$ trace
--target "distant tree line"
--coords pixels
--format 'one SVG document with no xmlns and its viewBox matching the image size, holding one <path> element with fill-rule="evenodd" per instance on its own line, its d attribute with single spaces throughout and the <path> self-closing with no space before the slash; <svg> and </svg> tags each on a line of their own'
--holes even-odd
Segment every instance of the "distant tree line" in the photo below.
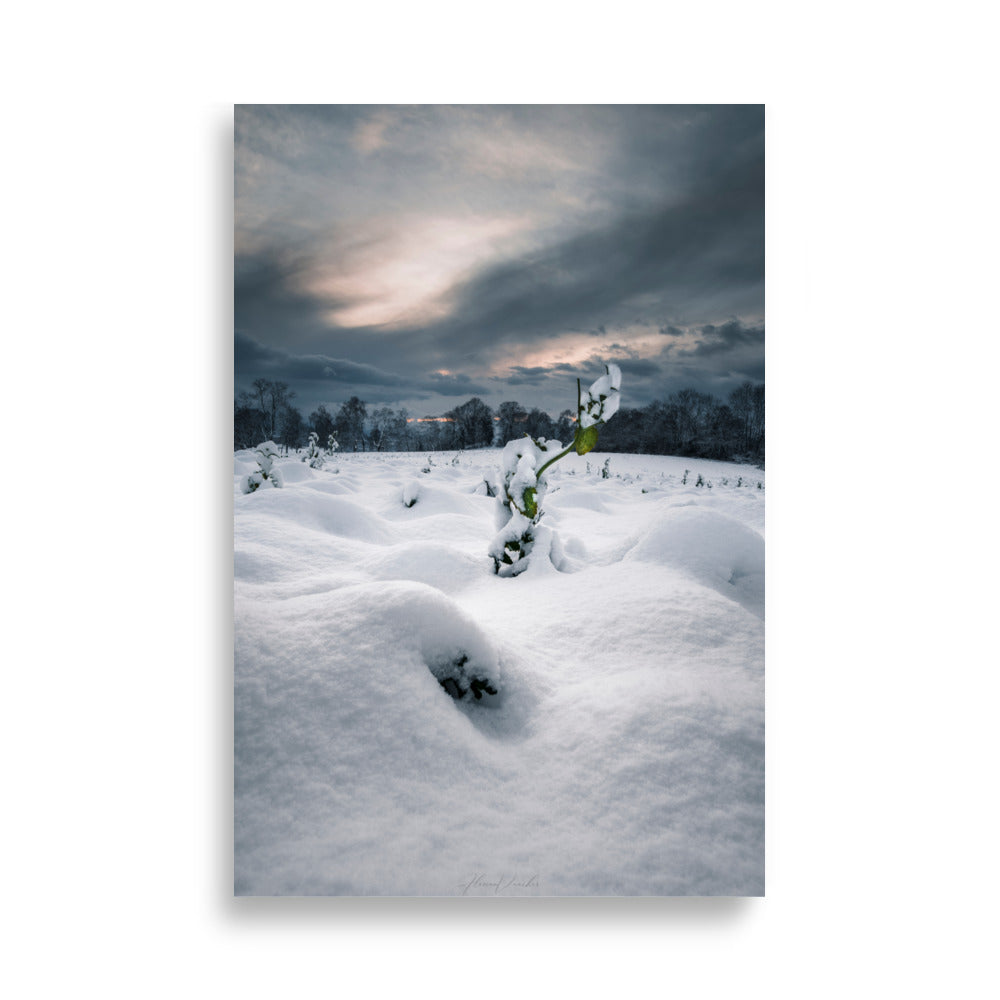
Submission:
<svg viewBox="0 0 1000 1000">
<path fill-rule="evenodd" d="M 290 450 L 303 447 L 314 430 L 322 443 L 333 433 L 342 451 L 414 451 L 451 450 L 494 446 L 527 434 L 534 438 L 555 438 L 567 444 L 573 437 L 575 411 L 565 410 L 555 419 L 538 408 L 527 409 L 515 401 L 501 402 L 495 412 L 479 398 L 473 398 L 438 417 L 413 418 L 406 410 L 383 407 L 371 410 L 358 396 L 352 396 L 333 414 L 322 404 L 306 418 L 293 404 L 295 395 L 286 383 L 256 379 L 252 391 L 241 392 L 234 402 L 234 447 L 239 451 L 270 439 Z M 675 455 L 762 463 L 764 459 L 764 385 L 747 382 L 731 392 L 724 403 L 709 394 L 686 388 L 640 408 L 622 407 L 600 434 L 600 451 Z"/>
</svg>

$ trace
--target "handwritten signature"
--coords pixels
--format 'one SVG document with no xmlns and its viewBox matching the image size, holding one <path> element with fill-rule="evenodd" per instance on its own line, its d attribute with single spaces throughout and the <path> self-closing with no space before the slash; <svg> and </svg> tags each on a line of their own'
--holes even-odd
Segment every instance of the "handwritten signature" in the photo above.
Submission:
<svg viewBox="0 0 1000 1000">
<path fill-rule="evenodd" d="M 468 882 L 461 882 L 457 884 L 462 890 L 462 896 L 467 895 L 472 889 L 487 890 L 492 890 L 495 896 L 509 889 L 530 889 L 539 887 L 538 874 L 534 874 L 526 880 L 520 879 L 516 876 L 508 877 L 502 874 L 499 878 L 493 879 L 482 873 L 475 873 Z"/>
</svg>

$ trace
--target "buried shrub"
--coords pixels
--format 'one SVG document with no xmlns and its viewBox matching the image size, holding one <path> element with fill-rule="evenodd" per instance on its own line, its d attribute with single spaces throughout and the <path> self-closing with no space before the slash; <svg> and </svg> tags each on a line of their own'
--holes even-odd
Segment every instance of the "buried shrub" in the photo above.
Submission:
<svg viewBox="0 0 1000 1000">
<path fill-rule="evenodd" d="M 420 484 L 415 480 L 411 480 L 402 488 L 402 502 L 405 507 L 411 508 L 418 502 L 420 491 Z"/>
<path fill-rule="evenodd" d="M 268 482 L 274 487 L 279 488 L 283 486 L 283 480 L 279 469 L 274 467 L 274 459 L 279 456 L 278 446 L 272 441 L 266 441 L 256 447 L 254 452 L 258 463 L 258 470 L 251 473 L 243 479 L 241 485 L 242 493 L 247 494 L 252 493 L 262 486 L 264 482 Z"/>
<path fill-rule="evenodd" d="M 496 695 L 498 692 L 488 678 L 474 674 L 469 665 L 469 656 L 463 653 L 457 658 L 449 662 L 437 664 L 433 671 L 443 689 L 454 699 L 461 700 L 466 694 L 471 693 L 476 701 L 481 701 L 483 694 Z"/>
<path fill-rule="evenodd" d="M 508 442 L 503 450 L 502 463 L 502 495 L 498 497 L 498 532 L 489 549 L 496 573 L 501 576 L 514 576 L 526 570 L 536 536 L 535 529 L 542 516 L 542 503 L 547 487 L 546 471 L 558 460 L 573 451 L 580 455 L 590 452 L 596 445 L 600 428 L 617 412 L 620 402 L 621 373 L 617 365 L 608 365 L 605 374 L 595 381 L 586 394 L 582 395 L 578 379 L 577 425 L 573 442 L 564 449 L 559 441 L 540 439 L 536 441 L 528 436 Z"/>
<path fill-rule="evenodd" d="M 314 431 L 309 433 L 309 441 L 306 453 L 301 460 L 308 463 L 309 467 L 315 469 L 321 469 L 324 464 L 323 454 L 319 447 L 319 438 L 317 433 Z"/>
</svg>

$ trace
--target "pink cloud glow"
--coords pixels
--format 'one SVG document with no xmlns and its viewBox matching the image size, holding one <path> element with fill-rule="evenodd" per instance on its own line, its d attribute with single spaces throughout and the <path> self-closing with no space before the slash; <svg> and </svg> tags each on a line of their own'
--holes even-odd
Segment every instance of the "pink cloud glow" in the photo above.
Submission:
<svg viewBox="0 0 1000 1000">
<path fill-rule="evenodd" d="M 319 263 L 303 278 L 303 291 L 336 304 L 326 313 L 328 321 L 340 327 L 395 327 L 439 321 L 451 315 L 454 307 L 450 291 L 463 275 L 471 272 L 483 262 L 516 250 L 523 242 L 520 236 L 530 229 L 530 220 L 523 217 L 474 217 L 460 218 L 440 217 L 378 220 L 365 226 L 365 238 L 346 246 L 330 246 L 325 256 L 331 263 Z"/>
</svg>

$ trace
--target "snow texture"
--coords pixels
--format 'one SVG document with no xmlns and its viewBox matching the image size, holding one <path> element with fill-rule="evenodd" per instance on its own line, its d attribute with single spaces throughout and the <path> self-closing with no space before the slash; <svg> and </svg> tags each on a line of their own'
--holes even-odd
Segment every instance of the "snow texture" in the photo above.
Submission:
<svg viewBox="0 0 1000 1000">
<path fill-rule="evenodd" d="M 285 489 L 242 493 L 241 481 L 263 466 L 254 451 L 235 455 L 235 892 L 261 895 L 758 895 L 763 893 L 763 578 L 764 473 L 751 467 L 664 457 L 615 455 L 609 480 L 573 453 L 546 471 L 545 516 L 533 529 L 532 571 L 508 579 L 495 575 L 488 551 L 498 500 L 478 487 L 493 480 L 499 451 L 465 452 L 454 466 L 416 454 L 342 454 L 339 473 L 266 454 L 270 472 L 285 473 Z M 521 452 L 512 469 L 527 484 L 538 467 Z M 416 505 L 400 503 L 418 485 Z M 699 473 L 714 489 L 693 485 Z"/>
</svg>

